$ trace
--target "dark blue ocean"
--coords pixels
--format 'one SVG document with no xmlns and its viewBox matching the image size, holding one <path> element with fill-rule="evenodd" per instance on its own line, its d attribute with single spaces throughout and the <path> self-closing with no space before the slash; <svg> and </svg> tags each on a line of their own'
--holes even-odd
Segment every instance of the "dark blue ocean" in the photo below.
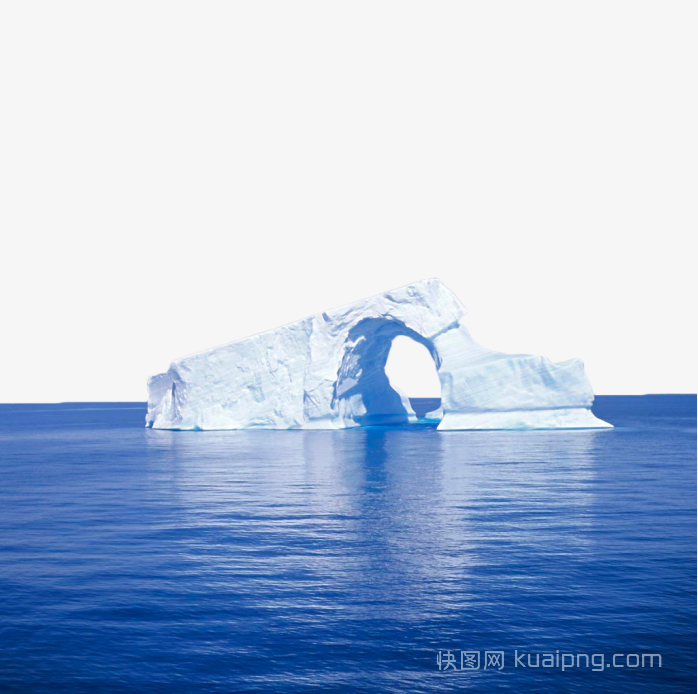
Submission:
<svg viewBox="0 0 698 694">
<path fill-rule="evenodd" d="M 612 431 L 440 432 L 429 426 L 324 431 L 173 432 L 145 429 L 143 404 L 2 405 L 0 412 L 0 692 L 452 692 L 695 692 L 696 680 L 696 396 L 598 397 L 595 414 L 617 426 Z M 531 667 L 536 656 L 573 654 L 575 667 Z M 642 654 L 661 654 L 652 668 Z"/>
</svg>

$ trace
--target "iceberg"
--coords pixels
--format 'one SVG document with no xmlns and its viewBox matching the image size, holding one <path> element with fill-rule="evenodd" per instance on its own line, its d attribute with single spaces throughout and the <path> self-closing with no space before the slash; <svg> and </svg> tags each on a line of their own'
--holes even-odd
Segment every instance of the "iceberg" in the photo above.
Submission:
<svg viewBox="0 0 698 694">
<path fill-rule="evenodd" d="M 251 429 L 339 429 L 369 425 L 405 424 L 417 420 L 408 398 L 391 385 L 384 369 L 393 339 L 402 334 L 424 345 L 433 357 L 441 384 L 441 407 L 429 416 L 441 417 L 438 430 L 596 428 L 611 427 L 591 413 L 594 395 L 580 359 L 554 363 L 541 356 L 503 354 L 481 347 L 471 337 L 463 323 L 466 310 L 439 279 L 428 279 L 175 361 L 165 373 L 150 378 L 146 426 L 157 429 L 200 430 Z"/>
</svg>

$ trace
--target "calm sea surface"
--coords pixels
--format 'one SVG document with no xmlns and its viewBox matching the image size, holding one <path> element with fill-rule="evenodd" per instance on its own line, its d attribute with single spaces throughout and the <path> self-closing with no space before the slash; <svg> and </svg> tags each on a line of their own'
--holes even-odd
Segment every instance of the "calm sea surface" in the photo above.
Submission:
<svg viewBox="0 0 698 694">
<path fill-rule="evenodd" d="M 427 426 L 336 431 L 167 432 L 145 429 L 142 404 L 3 405 L 0 417 L 0 692 L 430 692 L 434 691 L 591 692 L 695 692 L 696 654 L 696 396 L 598 397 L 594 412 L 617 426 L 613 431 L 439 432 Z M 595 654 L 595 666 L 537 668 L 515 663 L 515 653 L 528 655 Z M 461 651 L 480 652 L 480 669 L 461 671 Z M 662 654 L 662 667 L 634 667 L 634 655 Z M 503 669 L 486 668 L 486 651 L 503 652 Z"/>
</svg>

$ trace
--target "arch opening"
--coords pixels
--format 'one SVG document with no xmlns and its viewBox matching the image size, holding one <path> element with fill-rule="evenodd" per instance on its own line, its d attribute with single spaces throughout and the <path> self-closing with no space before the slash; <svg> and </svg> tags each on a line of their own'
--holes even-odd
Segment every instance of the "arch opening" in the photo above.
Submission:
<svg viewBox="0 0 698 694">
<path fill-rule="evenodd" d="M 407 396 L 418 420 L 433 419 L 438 421 L 441 417 L 435 412 L 440 408 L 441 400 L 441 384 L 434 360 L 428 349 L 422 344 L 405 335 L 398 335 L 393 340 L 385 367 L 385 371 L 392 388 Z"/>
<path fill-rule="evenodd" d="M 414 347 L 422 351 L 416 353 L 420 374 L 431 367 L 432 377 L 438 381 L 439 356 L 433 344 L 400 321 L 386 317 L 365 319 L 356 324 L 349 333 L 334 389 L 332 406 L 341 418 L 363 426 L 379 426 L 418 423 L 431 408 L 425 405 L 423 396 L 416 396 L 419 416 L 410 401 L 408 393 L 403 392 L 398 383 L 393 383 L 386 372 L 386 367 L 393 343 L 398 338 L 403 338 L 412 344 L 406 347 L 414 362 Z M 398 373 L 402 370 L 405 343 L 401 339 L 397 349 Z M 440 381 L 437 390 L 432 379 L 429 386 L 429 393 L 437 393 L 440 399 Z M 428 376 L 421 382 L 430 382 Z M 431 364 L 424 364 L 425 357 Z M 391 373 L 395 371 L 391 364 Z"/>
</svg>

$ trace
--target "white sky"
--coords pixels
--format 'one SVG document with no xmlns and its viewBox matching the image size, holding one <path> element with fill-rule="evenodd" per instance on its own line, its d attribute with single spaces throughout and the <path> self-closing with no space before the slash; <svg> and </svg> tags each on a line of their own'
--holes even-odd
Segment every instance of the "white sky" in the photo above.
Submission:
<svg viewBox="0 0 698 694">
<path fill-rule="evenodd" d="M 423 278 L 439 276 L 468 307 L 467 326 L 477 341 L 495 350 L 541 354 L 557 361 L 581 356 L 596 393 L 695 392 L 695 264 L 697 127 L 696 43 L 697 4 L 689 2 L 364 2 L 16 2 L 0 6 L 0 289 L 2 293 L 0 401 L 145 400 L 147 376 L 165 370 L 171 360 Z M 430 375 L 416 376 L 408 355 L 401 365 L 413 396 Z"/>
</svg>

